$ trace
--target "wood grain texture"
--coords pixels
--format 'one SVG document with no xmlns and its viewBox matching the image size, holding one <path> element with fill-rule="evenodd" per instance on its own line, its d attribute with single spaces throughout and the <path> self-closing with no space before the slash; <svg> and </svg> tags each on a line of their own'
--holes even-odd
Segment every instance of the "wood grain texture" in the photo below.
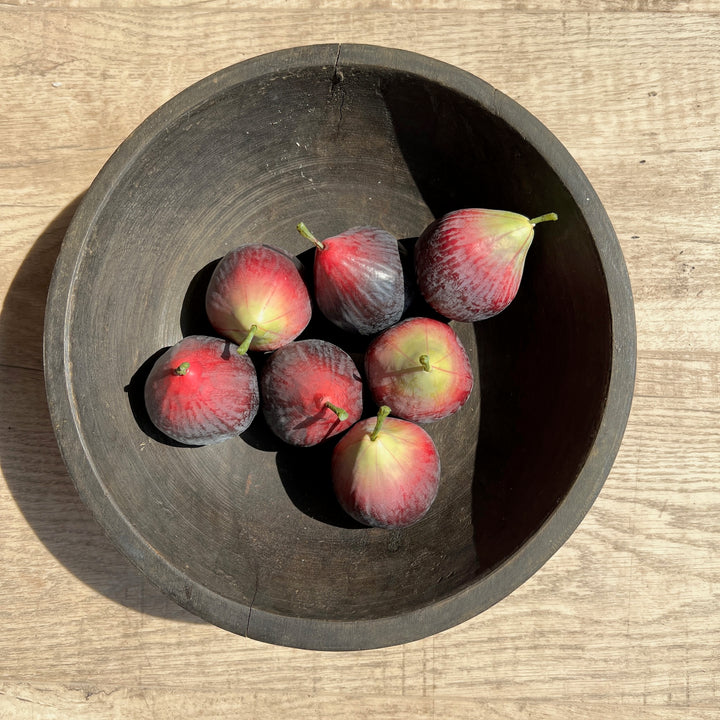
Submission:
<svg viewBox="0 0 720 720">
<path fill-rule="evenodd" d="M 366 714 L 380 718 L 631 719 L 716 718 L 720 709 L 720 278 L 717 218 L 720 213 L 720 91 L 720 17 L 716 3 L 663 0 L 550 3 L 443 0 L 360 3 L 352 0 L 251 2 L 96 2 L 3 3 L 0 7 L 0 63 L 5 111 L 0 118 L 0 360 L 4 382 L 0 384 L 0 560 L 1 564 L 0 716 L 11 718 L 336 717 Z M 519 101 L 554 132 L 580 163 L 605 204 L 625 254 L 636 302 L 639 353 L 635 401 L 622 448 L 601 495 L 576 533 L 529 582 L 489 611 L 445 633 L 404 646 L 360 653 L 314 653 L 270 646 L 236 637 L 196 620 L 147 584 L 111 545 L 77 497 L 54 440 L 44 396 L 41 352 L 44 299 L 59 244 L 80 196 L 118 144 L 155 108 L 191 83 L 227 65 L 260 53 L 298 44 L 339 41 L 373 43 L 415 50 L 463 67 Z"/>
<path fill-rule="evenodd" d="M 361 10 L 365 12 L 379 10 L 412 11 L 425 10 L 455 10 L 459 11 L 482 10 L 500 10 L 504 12 L 587 12 L 592 11 L 615 12 L 669 12 L 684 13 L 712 11 L 716 8 L 711 0 L 598 0 L 570 0 L 566 2 L 559 0 L 506 0 L 411 0 L 316 0 L 295 0 L 289 8 L 285 0 L 250 1 L 242 3 L 242 10 L 231 0 L 119 0 L 115 3 L 111 0 L 8 0 L 5 5 L 51 9 L 100 9 L 114 7 L 136 9 L 159 8 L 166 10 L 199 9 L 203 11 L 230 10 L 240 11 L 277 8 L 297 10 Z"/>
</svg>

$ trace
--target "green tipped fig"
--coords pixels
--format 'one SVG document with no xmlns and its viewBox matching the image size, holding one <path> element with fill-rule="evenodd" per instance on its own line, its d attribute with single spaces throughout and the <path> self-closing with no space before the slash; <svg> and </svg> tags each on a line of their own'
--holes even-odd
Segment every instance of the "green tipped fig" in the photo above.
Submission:
<svg viewBox="0 0 720 720">
<path fill-rule="evenodd" d="M 535 225 L 542 222 L 558 220 L 554 212 L 530 219 L 520 214 L 507 211 L 469 208 L 450 212 L 427 227 L 418 240 L 415 252 L 416 270 L 419 288 L 427 303 L 436 311 L 451 320 L 474 322 L 493 316 L 505 309 L 516 296 L 523 273 L 526 255 L 533 239 Z"/>
<path fill-rule="evenodd" d="M 367 418 L 354 424 L 340 440 L 333 451 L 331 469 L 334 490 L 341 507 L 357 521 L 368 526 L 391 529 L 408 527 L 418 521 L 427 513 L 438 492 L 441 470 L 439 454 L 433 441 L 427 432 L 414 422 L 388 416 L 391 409 L 387 406 L 381 406 L 376 418 Z"/>
</svg>

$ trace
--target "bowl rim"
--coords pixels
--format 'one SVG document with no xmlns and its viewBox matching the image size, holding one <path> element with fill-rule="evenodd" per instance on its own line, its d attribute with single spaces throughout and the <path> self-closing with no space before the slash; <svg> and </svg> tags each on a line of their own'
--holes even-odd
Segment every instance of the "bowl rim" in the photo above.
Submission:
<svg viewBox="0 0 720 720">
<path fill-rule="evenodd" d="M 220 69 L 186 88 L 158 108 L 131 133 L 105 163 L 80 202 L 64 238 L 48 291 L 43 350 L 46 390 L 50 413 L 61 453 L 79 495 L 115 546 L 154 584 L 181 606 L 219 627 L 258 641 L 312 650 L 362 650 L 402 644 L 436 634 L 471 619 L 510 594 L 540 569 L 575 531 L 600 492 L 618 452 L 630 412 L 635 379 L 636 333 L 632 292 L 625 262 L 609 217 L 583 171 L 560 141 L 530 112 L 477 76 L 450 64 L 410 51 L 367 44 L 339 43 L 295 47 L 266 53 Z M 71 404 L 72 389 L 68 384 L 68 319 L 72 306 L 72 289 L 81 252 L 95 221 L 126 169 L 170 122 L 242 82 L 306 67 L 318 67 L 327 72 L 329 83 L 343 68 L 375 68 L 422 77 L 469 98 L 506 122 L 528 140 L 566 186 L 593 235 L 608 288 L 612 330 L 612 357 L 605 409 L 585 464 L 564 499 L 515 553 L 476 582 L 431 605 L 383 618 L 348 621 L 283 616 L 228 599 L 198 583 L 160 556 L 136 530 L 114 502 L 86 450 Z"/>
</svg>

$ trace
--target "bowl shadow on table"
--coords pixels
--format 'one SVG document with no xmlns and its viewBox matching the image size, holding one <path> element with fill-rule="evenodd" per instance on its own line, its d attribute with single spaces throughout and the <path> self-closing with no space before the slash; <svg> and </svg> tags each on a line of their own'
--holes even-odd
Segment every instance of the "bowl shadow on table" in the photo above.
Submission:
<svg viewBox="0 0 720 720">
<path fill-rule="evenodd" d="M 33 374 L 38 380 L 26 383 L 27 389 L 18 401 L 4 403 L 0 410 L 0 422 L 7 430 L 30 428 L 34 439 L 25 441 L 33 446 L 26 459 L 18 460 L 17 432 L 0 434 L 0 466 L 13 499 L 38 538 L 61 564 L 89 587 L 118 604 L 150 615 L 189 622 L 202 622 L 199 618 L 186 611 L 164 595 L 145 579 L 111 543 L 80 498 L 66 469 L 55 439 L 46 399 L 44 377 L 41 371 L 45 301 L 53 270 L 66 231 L 81 200 L 82 194 L 65 207 L 52 221 L 37 239 L 23 261 L 11 283 L 0 314 L 0 347 L 9 348 L 21 340 L 27 346 L 32 359 L 26 374 Z M 17 317 L 23 317 L 23 336 L 18 338 Z"/>
</svg>

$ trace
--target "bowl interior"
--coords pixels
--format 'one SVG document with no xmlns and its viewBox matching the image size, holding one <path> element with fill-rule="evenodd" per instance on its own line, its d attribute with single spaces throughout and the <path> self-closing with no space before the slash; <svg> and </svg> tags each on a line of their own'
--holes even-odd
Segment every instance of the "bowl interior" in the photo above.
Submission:
<svg viewBox="0 0 720 720">
<path fill-rule="evenodd" d="M 401 617 L 477 587 L 525 547 L 568 494 L 588 456 L 603 417 L 613 357 L 611 310 L 604 269 L 592 234 L 566 183 L 522 134 L 483 103 L 438 78 L 371 63 L 331 63 L 320 59 L 278 68 L 262 63 L 250 72 L 231 69 L 194 87 L 143 125 L 111 162 L 71 228 L 72 271 L 56 293 L 64 302 L 50 311 L 62 317 L 62 392 L 67 394 L 85 468 L 74 474 L 81 492 L 117 540 L 131 534 L 142 542 L 127 553 L 161 586 L 170 573 L 175 598 L 200 614 L 236 632 L 252 634 L 247 609 L 282 622 L 291 617 L 339 624 Z M 328 472 L 331 445 L 296 450 L 273 438 L 260 417 L 243 436 L 216 446 L 190 448 L 171 443 L 153 431 L 142 408 L 142 384 L 157 353 L 191 332 L 211 333 L 202 305 L 204 288 L 215 261 L 237 245 L 257 241 L 285 248 L 311 265 L 313 255 L 294 227 L 301 220 L 323 238 L 358 224 L 382 226 L 410 245 L 432 218 L 459 207 L 495 207 L 532 216 L 555 210 L 560 221 L 538 226 L 518 297 L 504 313 L 478 324 L 454 323 L 477 374 L 471 401 L 455 416 L 425 427 L 438 445 L 443 465 L 442 488 L 429 514 L 413 528 L 392 532 L 361 527 L 345 517 L 333 497 Z M 304 335 L 331 337 L 362 363 L 364 341 L 332 330 L 317 317 Z M 228 607 L 220 622 L 208 598 Z M 518 570 L 517 585 L 530 573 Z M 421 301 L 411 311 L 424 312 Z"/>
</svg>

